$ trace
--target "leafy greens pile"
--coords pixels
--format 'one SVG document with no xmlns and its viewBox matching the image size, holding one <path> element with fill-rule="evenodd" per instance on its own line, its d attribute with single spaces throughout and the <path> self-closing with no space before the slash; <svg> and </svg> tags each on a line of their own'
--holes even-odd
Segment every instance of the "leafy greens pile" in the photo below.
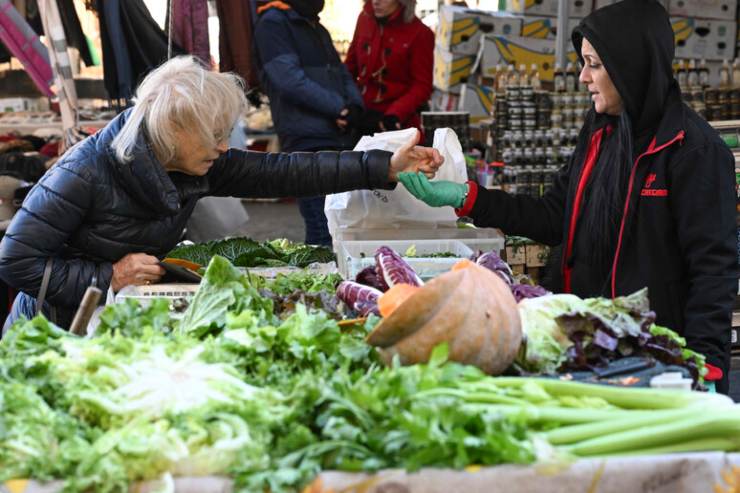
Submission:
<svg viewBox="0 0 740 493">
<path fill-rule="evenodd" d="M 389 467 L 462 467 L 472 464 L 529 463 L 544 458 L 579 457 L 694 450 L 739 450 L 740 418 L 734 407 L 720 396 L 681 392 L 612 388 L 546 379 L 488 377 L 475 368 L 447 362 L 447 347 L 439 346 L 427 365 L 383 367 L 364 338 L 379 319 L 371 315 L 365 325 L 343 330 L 327 312 L 300 304 L 278 314 L 273 296 L 293 292 L 297 285 L 333 294 L 333 282 L 314 284 L 298 278 L 271 284 L 258 276 L 245 276 L 218 255 L 211 261 L 199 290 L 181 318 L 170 317 L 168 303 L 159 300 L 142 307 L 135 300 L 105 308 L 96 337 L 80 340 L 40 318 L 18 322 L 0 343 L 0 481 L 16 478 L 64 479 L 66 491 L 125 492 L 132 482 L 178 475 L 228 475 L 234 478 L 236 491 L 296 492 L 323 470 L 368 471 Z"/>
<path fill-rule="evenodd" d="M 238 267 L 278 267 L 291 266 L 303 268 L 315 263 L 326 263 L 336 260 L 332 250 L 326 247 L 306 245 L 301 243 L 293 243 L 285 239 L 281 239 L 262 242 L 240 237 L 222 240 L 216 240 L 199 244 L 179 246 L 169 252 L 168 257 L 186 260 L 203 266 L 208 265 L 213 256 L 222 256 Z"/>
</svg>

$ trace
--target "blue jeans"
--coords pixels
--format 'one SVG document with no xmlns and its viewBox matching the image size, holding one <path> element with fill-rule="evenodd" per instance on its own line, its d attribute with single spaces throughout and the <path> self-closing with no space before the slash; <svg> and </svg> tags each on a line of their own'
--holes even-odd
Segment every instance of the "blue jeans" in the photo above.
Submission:
<svg viewBox="0 0 740 493">
<path fill-rule="evenodd" d="M 298 198 L 299 209 L 304 221 L 306 232 L 305 239 L 305 243 L 312 245 L 332 246 L 332 239 L 328 229 L 326 217 L 324 211 L 325 196 L 314 196 L 316 197 Z"/>
<path fill-rule="evenodd" d="M 33 319 L 37 313 L 37 298 L 23 292 L 19 292 L 14 301 L 11 310 L 4 323 L 0 334 L 0 338 L 5 335 L 15 322 L 22 317 L 24 317 L 29 320 Z M 45 317 L 56 325 L 66 330 L 71 324 L 75 311 L 51 306 L 48 302 L 44 302 L 42 313 Z"/>
</svg>

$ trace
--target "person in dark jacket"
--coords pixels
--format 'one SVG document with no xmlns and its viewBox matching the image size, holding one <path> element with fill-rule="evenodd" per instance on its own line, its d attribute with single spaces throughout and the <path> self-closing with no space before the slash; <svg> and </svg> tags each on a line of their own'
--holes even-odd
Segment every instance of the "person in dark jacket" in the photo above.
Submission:
<svg viewBox="0 0 740 493">
<path fill-rule="evenodd" d="M 288 152 L 351 148 L 351 129 L 357 116 L 362 112 L 362 98 L 352 78 L 336 52 L 329 33 L 319 22 L 319 14 L 324 6 L 324 0 L 287 0 L 269 2 L 258 7 L 259 18 L 255 30 L 255 43 L 264 86 L 270 101 L 270 108 L 282 150 Z M 324 210 L 324 196 L 298 199 L 299 209 L 304 219 L 306 230 L 305 243 L 332 246 Z"/>
<path fill-rule="evenodd" d="M 414 174 L 399 177 L 409 191 L 430 205 L 453 205 L 461 216 L 471 216 L 478 226 L 499 227 L 506 233 L 525 236 L 549 245 L 560 245 L 562 256 L 557 284 L 549 288 L 586 297 L 627 295 L 647 285 L 652 309 L 657 313 L 657 323 L 676 330 L 686 338 L 689 347 L 707 356 L 709 380 L 718 380 L 717 389 L 728 391 L 731 319 L 738 279 L 736 259 L 734 157 L 715 131 L 703 119 L 682 102 L 679 87 L 673 77 L 674 37 L 666 10 L 655 1 L 626 0 L 593 12 L 575 28 L 571 38 L 583 65 L 579 80 L 588 87 L 593 103 L 571 161 L 558 173 L 553 188 L 540 199 L 479 188 L 476 184 L 432 183 Z"/>
<path fill-rule="evenodd" d="M 360 128 L 364 134 L 410 127 L 420 127 L 420 108 L 426 105 L 432 93 L 434 33 L 415 16 L 415 0 L 366 0 L 363 9 L 358 18 L 354 34 L 345 62 L 361 90 L 366 109 Z"/>
<path fill-rule="evenodd" d="M 382 151 L 273 154 L 226 149 L 229 132 L 246 105 L 241 80 L 235 75 L 207 71 L 192 56 L 174 58 L 149 74 L 138 89 L 134 107 L 119 115 L 103 129 L 70 149 L 30 192 L 0 241 L 0 279 L 20 292 L 6 321 L 5 331 L 19 316 L 34 317 L 42 283 L 47 276 L 43 313 L 49 316 L 55 311 L 57 325 L 67 327 L 88 285 L 115 292 L 127 285 L 141 285 L 157 282 L 164 273 L 157 261 L 178 243 L 185 225 L 198 200 L 205 196 L 272 197 L 315 195 L 359 189 L 393 189 L 399 171 L 415 168 L 433 175 L 443 160 L 437 151 L 409 143 L 394 154 Z"/>
</svg>

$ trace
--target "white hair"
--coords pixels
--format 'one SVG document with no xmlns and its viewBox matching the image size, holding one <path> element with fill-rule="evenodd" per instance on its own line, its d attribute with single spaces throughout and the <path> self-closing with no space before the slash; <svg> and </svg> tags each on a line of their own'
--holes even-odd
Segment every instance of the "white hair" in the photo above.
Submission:
<svg viewBox="0 0 740 493">
<path fill-rule="evenodd" d="M 220 73 L 207 70 L 192 56 L 179 56 L 166 62 L 148 74 L 137 89 L 133 108 L 126 122 L 111 144 L 119 161 L 130 162 L 133 158 L 136 145 L 140 132 L 145 131 L 155 155 L 163 165 L 171 163 L 176 155 L 176 132 L 184 130 L 207 146 L 216 146 L 219 141 L 228 136 L 237 119 L 246 107 L 243 79 L 232 73 Z"/>
</svg>

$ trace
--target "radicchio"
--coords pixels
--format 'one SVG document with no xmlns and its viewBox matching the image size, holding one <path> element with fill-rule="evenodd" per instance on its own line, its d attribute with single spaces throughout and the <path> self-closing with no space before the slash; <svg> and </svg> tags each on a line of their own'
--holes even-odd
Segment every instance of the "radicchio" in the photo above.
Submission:
<svg viewBox="0 0 740 493">
<path fill-rule="evenodd" d="M 523 299 L 531 298 L 535 298 L 551 294 L 550 292 L 541 286 L 537 285 L 519 284 L 515 284 L 511 286 L 511 290 L 517 302 L 517 303 Z"/>
<path fill-rule="evenodd" d="M 378 289 L 351 281 L 343 281 L 338 285 L 336 293 L 338 298 L 362 316 L 365 316 L 371 313 L 379 314 L 377 306 L 378 299 L 383 293 Z"/>
<path fill-rule="evenodd" d="M 477 264 L 487 268 L 495 273 L 510 286 L 514 286 L 514 280 L 513 273 L 509 265 L 504 261 L 500 257 L 496 251 L 489 251 L 478 256 L 475 260 Z"/>
<path fill-rule="evenodd" d="M 397 252 L 386 246 L 383 246 L 377 249 L 375 256 L 376 262 L 376 267 L 380 278 L 386 283 L 389 288 L 397 284 L 407 284 L 415 286 L 424 286 L 423 282 L 411 267 Z"/>
<path fill-rule="evenodd" d="M 379 275 L 376 269 L 376 265 L 374 264 L 362 270 L 356 275 L 355 282 L 378 289 L 381 291 L 386 291 L 388 287 Z"/>
</svg>

